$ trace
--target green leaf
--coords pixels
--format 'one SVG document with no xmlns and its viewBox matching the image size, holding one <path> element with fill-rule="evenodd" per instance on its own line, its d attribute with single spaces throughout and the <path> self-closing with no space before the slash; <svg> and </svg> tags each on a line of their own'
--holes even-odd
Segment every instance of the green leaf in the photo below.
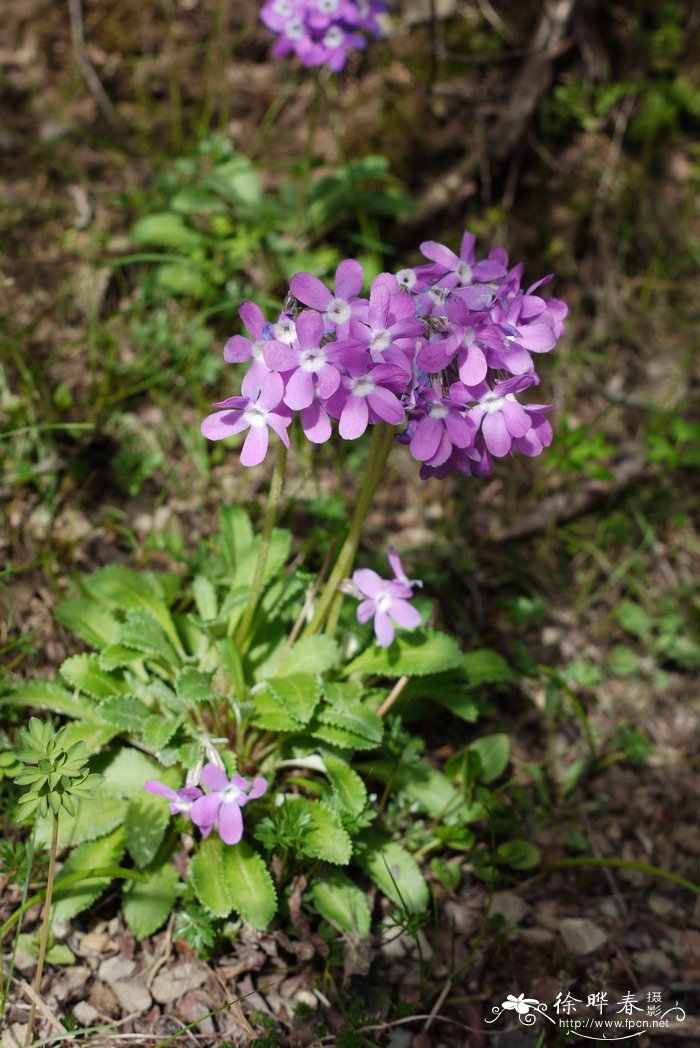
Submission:
<svg viewBox="0 0 700 1048">
<path fill-rule="evenodd" d="M 346 762 L 335 756 L 325 755 L 324 762 L 329 779 L 340 802 L 353 816 L 359 815 L 366 805 L 367 799 L 367 792 L 363 780 Z"/>
<path fill-rule="evenodd" d="M 215 589 L 211 581 L 205 575 L 196 575 L 192 582 L 192 591 L 198 613 L 203 621 L 210 621 L 216 619 L 218 610 L 218 603 Z"/>
<path fill-rule="evenodd" d="M 148 707 L 139 699 L 131 695 L 119 695 L 105 700 L 99 705 L 100 712 L 105 721 L 123 731 L 131 733 L 140 733 L 146 720 L 150 713 Z"/>
<path fill-rule="evenodd" d="M 362 699 L 364 691 L 363 685 L 358 681 L 350 681 L 346 682 L 326 682 L 324 686 L 325 700 L 333 706 L 342 710 L 350 706 L 355 706 Z"/>
<path fill-rule="evenodd" d="M 516 839 L 501 843 L 496 850 L 495 857 L 497 861 L 518 870 L 526 870 L 531 869 L 539 865 L 541 861 L 541 852 L 535 845 L 523 839 Z"/>
<path fill-rule="evenodd" d="M 425 630 L 416 630 L 408 633 L 398 635 L 390 647 L 384 648 L 374 645 L 354 659 L 345 669 L 345 673 L 380 674 L 387 677 L 416 676 L 438 673 L 455 668 L 462 663 L 463 655 L 457 643 L 452 637 L 440 632 Z"/>
<path fill-rule="evenodd" d="M 486 783 L 490 783 L 500 776 L 507 766 L 510 758 L 510 740 L 507 734 L 500 733 L 484 736 L 470 743 L 468 749 L 475 751 L 479 756 L 481 763 L 481 771 L 479 778 Z"/>
<path fill-rule="evenodd" d="M 339 870 L 328 870 L 323 873 L 322 878 L 315 879 L 312 885 L 311 893 L 318 912 L 323 918 L 347 932 L 365 936 L 369 934 L 371 923 L 371 916 L 365 893 L 345 874 Z"/>
<path fill-rule="evenodd" d="M 131 239 L 139 245 L 171 248 L 187 250 L 197 247 L 202 243 L 202 235 L 187 225 L 179 215 L 172 212 L 159 212 L 144 217 L 135 224 L 131 231 Z"/>
<path fill-rule="evenodd" d="M 141 731 L 142 737 L 149 747 L 157 751 L 163 749 L 169 742 L 182 723 L 182 718 L 166 718 L 159 714 L 152 714 L 144 721 Z"/>
<path fill-rule="evenodd" d="M 57 605 L 54 614 L 55 619 L 93 647 L 100 648 L 113 643 L 116 639 L 119 623 L 113 616 L 96 601 L 84 598 L 65 599 Z"/>
<path fill-rule="evenodd" d="M 653 621 L 646 611 L 641 605 L 628 601 L 622 601 L 615 609 L 615 615 L 622 629 L 636 637 L 643 638 L 650 634 L 653 630 Z"/>
<path fill-rule="evenodd" d="M 59 670 L 60 674 L 71 686 L 84 692 L 96 699 L 104 699 L 115 695 L 124 694 L 128 689 L 125 682 L 114 677 L 99 666 L 97 656 L 93 654 L 82 654 L 72 656 L 64 661 Z"/>
<path fill-rule="evenodd" d="M 53 917 L 54 921 L 68 921 L 89 907 L 104 891 L 111 881 L 110 877 L 89 880 L 61 888 L 62 879 L 72 874 L 83 872 L 87 874 L 98 868 L 106 866 L 118 866 L 125 850 L 125 835 L 123 827 L 118 827 L 108 835 L 97 840 L 83 844 L 72 852 L 66 861 L 55 883 L 55 887 Z"/>
<path fill-rule="evenodd" d="M 370 750 L 376 748 L 376 743 L 369 742 L 366 738 L 355 733 L 329 724 L 315 724 L 312 730 L 313 738 L 338 748 L 353 751 Z"/>
<path fill-rule="evenodd" d="M 268 680 L 266 686 L 272 696 L 283 708 L 287 713 L 302 724 L 306 724 L 312 716 L 319 699 L 321 692 L 320 684 L 315 677 L 308 673 L 299 672 L 283 677 L 276 677 Z"/>
<path fill-rule="evenodd" d="M 455 814 L 465 807 L 462 797 L 444 774 L 422 761 L 409 766 L 401 764 L 395 765 L 385 762 L 378 762 L 366 767 L 367 772 L 383 783 L 390 782 L 393 790 L 404 794 L 413 801 L 417 803 L 421 810 L 436 818 Z"/>
<path fill-rule="evenodd" d="M 484 683 L 506 683 L 512 681 L 513 674 L 509 666 L 499 653 L 488 649 L 478 649 L 465 654 L 463 658 L 463 667 L 470 684 L 477 685 Z"/>
<path fill-rule="evenodd" d="M 173 649 L 161 627 L 149 613 L 139 610 L 132 610 L 127 613 L 125 622 L 121 625 L 118 636 L 120 646 L 133 649 L 144 655 L 162 659 L 167 665 L 174 665 L 178 660 Z"/>
<path fill-rule="evenodd" d="M 383 737 L 384 725 L 376 713 L 361 703 L 356 703 L 343 708 L 336 706 L 323 708 L 319 715 L 319 720 L 324 724 L 328 724 L 352 733 L 361 737 L 376 745 L 380 743 Z"/>
<path fill-rule="evenodd" d="M 274 884 L 263 858 L 244 841 L 234 846 L 224 846 L 223 864 L 224 874 L 230 889 L 234 907 L 248 924 L 257 929 L 263 930 L 271 923 L 277 908 L 277 899 Z"/>
<path fill-rule="evenodd" d="M 123 799 L 98 795 L 93 797 L 76 800 L 77 813 L 75 817 L 71 818 L 63 814 L 59 820 L 58 848 L 73 847 L 94 840 L 107 834 L 123 823 L 127 805 Z M 37 843 L 42 846 L 50 844 L 52 828 L 52 818 L 48 815 L 46 819 L 37 820 Z"/>
<path fill-rule="evenodd" d="M 210 700 L 214 697 L 212 691 L 211 675 L 191 667 L 187 667 L 179 675 L 176 682 L 176 691 L 179 698 L 188 706 L 196 705 Z"/>
<path fill-rule="evenodd" d="M 163 840 L 170 818 L 170 811 L 163 797 L 150 794 L 145 791 L 136 795 L 129 802 L 124 824 L 127 848 L 129 853 L 138 866 L 145 867 L 153 860 Z"/>
<path fill-rule="evenodd" d="M 159 625 L 178 652 L 182 653 L 182 647 L 170 613 L 167 606 L 159 595 L 159 590 L 152 576 L 136 573 L 120 565 L 108 565 L 95 573 L 89 580 L 89 587 L 97 596 L 122 609 L 147 612 Z"/>
<path fill-rule="evenodd" d="M 285 652 L 275 670 L 275 676 L 280 677 L 298 673 L 313 674 L 321 674 L 331 669 L 335 664 L 338 654 L 338 644 L 331 638 L 323 635 L 306 637 L 296 642 L 293 647 Z"/>
<path fill-rule="evenodd" d="M 289 799 L 284 803 L 304 804 L 311 817 L 311 828 L 306 830 L 304 836 L 304 850 L 306 854 L 334 864 L 345 865 L 349 862 L 352 854 L 352 844 L 349 836 L 343 827 L 339 815 L 323 801 L 308 801 L 301 799 Z"/>
<path fill-rule="evenodd" d="M 359 855 L 360 863 L 372 879 L 389 899 L 410 913 L 420 913 L 426 911 L 429 900 L 429 891 L 421 870 L 414 858 L 399 843 L 371 835 Z"/>
<path fill-rule="evenodd" d="M 220 510 L 220 534 L 221 544 L 230 582 L 236 585 L 249 584 L 252 578 L 255 554 L 255 538 L 250 518 L 241 506 L 226 506 Z M 247 568 L 248 563 L 250 565 L 249 574 Z"/>
<path fill-rule="evenodd" d="M 190 881 L 201 904 L 213 915 L 219 917 L 227 917 L 235 905 L 230 884 L 224 862 L 225 849 L 230 846 L 225 846 L 218 836 L 210 836 L 202 841 L 197 852 L 193 857 L 190 864 Z"/>
<path fill-rule="evenodd" d="M 93 756 L 101 751 L 114 737 L 118 733 L 118 729 L 111 725 L 96 723 L 88 721 L 74 721 L 64 727 L 62 737 L 64 745 L 68 748 L 77 742 L 81 741 L 85 743 L 85 757 Z"/>
<path fill-rule="evenodd" d="M 265 688 L 253 695 L 254 709 L 250 722 L 255 726 L 269 731 L 290 732 L 299 732 L 301 727 L 299 722 L 292 718 L 272 695 L 269 689 Z"/>
<path fill-rule="evenodd" d="M 105 755 L 95 761 L 94 770 L 102 774 L 105 780 L 101 789 L 101 793 L 128 799 L 143 794 L 146 781 L 156 778 L 173 786 L 171 779 L 173 772 L 167 771 L 140 751 L 131 747 L 123 746 L 114 754 Z"/>
<path fill-rule="evenodd" d="M 129 882 L 124 890 L 123 905 L 124 916 L 130 929 L 137 938 L 142 939 L 151 935 L 159 929 L 167 919 L 177 898 L 179 877 L 169 857 L 166 861 L 147 866 L 143 871 L 148 877 L 147 883 Z"/>
<path fill-rule="evenodd" d="M 110 671 L 116 668 L 121 668 L 130 666 L 141 661 L 143 657 L 141 652 L 123 645 L 115 643 L 107 646 L 100 651 L 97 656 L 99 666 L 106 671 Z"/>
<path fill-rule="evenodd" d="M 12 690 L 0 698 L 0 704 L 36 707 L 78 719 L 102 722 L 96 705 L 86 698 L 73 695 L 56 682 L 38 679 L 22 682 L 14 686 Z"/>
</svg>

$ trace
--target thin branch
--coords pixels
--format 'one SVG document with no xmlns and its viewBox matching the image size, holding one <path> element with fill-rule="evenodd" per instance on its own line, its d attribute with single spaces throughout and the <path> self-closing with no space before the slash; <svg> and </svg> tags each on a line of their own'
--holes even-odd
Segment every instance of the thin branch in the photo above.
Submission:
<svg viewBox="0 0 700 1048">
<path fill-rule="evenodd" d="M 81 0 L 68 0 L 71 36 L 76 62 L 87 85 L 104 117 L 113 125 L 117 125 L 121 123 L 119 116 L 88 57 L 85 44 L 84 29 Z"/>
</svg>

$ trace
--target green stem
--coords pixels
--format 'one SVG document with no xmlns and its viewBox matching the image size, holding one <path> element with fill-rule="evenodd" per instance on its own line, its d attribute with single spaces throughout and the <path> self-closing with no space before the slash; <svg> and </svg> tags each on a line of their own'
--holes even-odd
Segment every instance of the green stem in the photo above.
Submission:
<svg viewBox="0 0 700 1048">
<path fill-rule="evenodd" d="M 33 986 L 35 993 L 39 996 L 44 964 L 47 948 L 50 924 L 51 907 L 56 861 L 59 823 L 58 814 L 54 812 L 53 817 L 52 832 L 47 880 L 45 904 L 42 922 L 40 946 L 39 950 L 36 973 Z M 36 1010 L 36 1004 L 32 1001 L 25 1041 L 25 1048 L 31 1044 Z"/>
<path fill-rule="evenodd" d="M 19 935 L 21 930 L 21 923 L 18 919 L 16 933 L 10 958 L 6 981 L 3 974 L 2 986 L 0 988 L 0 1019 L 4 1017 L 8 992 L 11 984 L 14 971 L 14 965 L 18 944 Z M 27 859 L 27 870 L 22 892 L 22 899 L 19 910 L 21 915 L 28 906 L 27 902 L 36 846 L 37 821 L 35 818 L 29 845 Z M 1 945 L 6 924 L 0 930 L 0 971 L 2 971 L 3 953 Z"/>
<path fill-rule="evenodd" d="M 350 530 L 331 574 L 321 595 L 312 620 L 306 628 L 303 635 L 308 636 L 319 632 L 329 612 L 331 613 L 327 631 L 332 634 L 337 624 L 342 595 L 337 592 L 341 582 L 350 572 L 359 543 L 362 527 L 370 508 L 373 497 L 383 475 L 385 466 L 393 444 L 394 436 L 394 429 L 384 422 L 374 426 L 368 457 L 366 471 L 358 494 Z"/>
<path fill-rule="evenodd" d="M 272 533 L 281 496 L 287 455 L 287 448 L 281 442 L 278 447 L 276 462 L 271 482 L 260 545 L 251 583 L 248 599 L 244 613 L 235 635 L 235 640 L 239 649 L 244 649 L 263 588 L 266 566 L 268 558 Z"/>
</svg>

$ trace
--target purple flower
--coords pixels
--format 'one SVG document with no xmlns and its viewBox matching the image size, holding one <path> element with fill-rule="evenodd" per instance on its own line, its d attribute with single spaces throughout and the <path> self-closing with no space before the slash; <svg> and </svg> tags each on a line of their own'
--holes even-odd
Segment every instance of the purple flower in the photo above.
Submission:
<svg viewBox="0 0 700 1048">
<path fill-rule="evenodd" d="M 244 396 L 253 397 L 258 393 L 262 381 L 270 370 L 265 361 L 263 351 L 270 337 L 267 331 L 268 326 L 260 309 L 254 302 L 246 301 L 240 307 L 239 314 L 253 339 L 236 334 L 227 340 L 224 350 L 224 361 L 231 363 L 253 361 L 243 380 L 242 391 Z"/>
<path fill-rule="evenodd" d="M 265 360 L 270 369 L 276 372 L 287 373 L 283 401 L 294 410 L 301 410 L 310 406 L 316 396 L 326 399 L 336 391 L 341 381 L 340 371 L 332 362 L 338 353 L 333 343 L 321 345 L 324 333 L 323 317 L 315 310 L 304 310 L 296 320 L 297 342 L 290 344 L 271 342 L 265 347 Z"/>
<path fill-rule="evenodd" d="M 388 559 L 396 580 L 403 585 L 411 589 L 414 587 L 422 588 L 423 582 L 417 579 L 409 579 L 404 570 L 400 556 L 394 547 L 389 547 L 388 552 Z"/>
<path fill-rule="evenodd" d="M 389 274 L 380 274 L 372 283 L 366 318 L 362 321 L 350 320 L 349 338 L 366 348 L 374 362 L 391 362 L 410 370 L 410 357 L 417 338 L 425 331 L 425 323 L 417 317 L 415 303 L 411 295 L 400 291 L 395 277 Z M 409 361 L 401 354 L 402 349 L 409 353 Z"/>
<path fill-rule="evenodd" d="M 381 420 L 396 426 L 405 419 L 405 409 L 394 392 L 406 384 L 406 374 L 394 365 L 381 364 L 343 378 L 341 386 L 326 405 L 330 414 L 339 420 L 339 434 L 345 439 L 351 440 L 359 438 L 365 431 L 369 423 L 374 424 Z"/>
<path fill-rule="evenodd" d="M 243 829 L 241 808 L 251 800 L 261 797 L 267 791 L 268 785 L 266 778 L 257 777 L 251 782 L 238 775 L 228 778 L 226 772 L 216 764 L 207 763 L 202 770 L 201 781 L 211 792 L 199 797 L 192 806 L 191 815 L 192 820 L 199 828 L 203 836 L 207 837 L 215 825 L 221 839 L 227 844 L 236 844 L 241 840 Z"/>
<path fill-rule="evenodd" d="M 201 433 L 210 440 L 219 440 L 249 430 L 241 454 L 241 463 L 245 466 L 254 466 L 263 461 L 267 452 L 270 428 L 276 432 L 285 446 L 289 447 L 288 428 L 292 418 L 280 410 L 284 389 L 283 379 L 278 374 L 270 373 L 263 379 L 258 397 L 232 397 L 215 405 L 226 409 L 207 416 L 201 424 Z"/>
<path fill-rule="evenodd" d="M 407 629 L 414 629 L 421 625 L 421 616 L 419 611 L 408 603 L 412 596 L 412 586 L 418 584 L 418 579 L 410 583 L 396 580 L 383 580 L 373 569 L 358 569 L 353 573 L 352 582 L 356 595 L 361 601 L 357 609 L 357 619 L 362 624 L 374 617 L 374 630 L 378 644 L 383 647 L 388 647 L 393 642 L 395 634 L 395 624 Z M 404 573 L 397 555 L 392 549 L 392 553 L 398 563 L 399 570 Z"/>
<path fill-rule="evenodd" d="M 471 408 L 468 414 L 474 424 L 480 428 L 488 451 L 495 457 L 502 457 L 508 454 L 515 439 L 525 437 L 532 425 L 530 417 L 524 408 L 515 400 L 515 394 L 533 384 L 533 379 L 527 375 L 501 382 L 484 392 L 475 407 Z"/>
<path fill-rule="evenodd" d="M 173 815 L 180 814 L 191 816 L 191 812 L 194 802 L 203 796 L 203 792 L 195 786 L 186 786 L 176 790 L 156 780 L 150 780 L 145 783 L 145 788 L 148 792 L 168 798 L 170 811 Z"/>
<path fill-rule="evenodd" d="M 410 450 L 414 458 L 437 467 L 449 459 L 454 447 L 465 449 L 473 443 L 477 424 L 464 414 L 462 405 L 448 397 L 443 397 L 433 394 L 423 399 L 420 405 L 421 416 L 411 433 Z"/>
<path fill-rule="evenodd" d="M 328 329 L 337 331 L 341 337 L 345 337 L 352 317 L 362 318 L 366 313 L 367 301 L 359 298 L 363 280 L 363 271 L 360 263 L 353 259 L 347 259 L 340 263 L 336 271 L 333 295 L 318 278 L 308 273 L 299 273 L 293 276 L 290 282 L 291 292 L 300 302 L 317 310 L 324 315 Z"/>
<path fill-rule="evenodd" d="M 432 261 L 433 265 L 422 267 L 443 285 L 455 287 L 469 285 L 475 282 L 487 282 L 502 279 L 507 273 L 507 255 L 500 249 L 493 249 L 486 260 L 476 261 L 475 250 L 476 236 L 469 232 L 465 232 L 462 239 L 459 256 L 444 245 L 434 241 L 423 242 L 420 246 L 421 253 Z"/>
</svg>

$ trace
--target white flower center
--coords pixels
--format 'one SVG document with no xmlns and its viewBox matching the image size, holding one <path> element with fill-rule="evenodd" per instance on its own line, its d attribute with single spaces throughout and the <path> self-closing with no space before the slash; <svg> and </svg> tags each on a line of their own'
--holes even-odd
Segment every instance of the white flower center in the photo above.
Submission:
<svg viewBox="0 0 700 1048">
<path fill-rule="evenodd" d="M 481 401 L 481 405 L 485 413 L 489 414 L 499 412 L 502 408 L 506 398 L 497 394 L 492 391 L 484 396 Z"/>
<path fill-rule="evenodd" d="M 464 335 L 461 344 L 461 348 L 470 348 L 474 344 L 475 340 L 475 331 L 471 328 L 467 328 L 464 333 Z"/>
<path fill-rule="evenodd" d="M 299 18 L 292 18 L 287 24 L 285 28 L 285 33 L 289 39 L 295 40 L 300 39 L 304 36 L 304 26 L 302 22 Z"/>
<path fill-rule="evenodd" d="M 323 42 L 325 46 L 331 49 L 339 48 L 344 43 L 344 33 L 338 26 L 331 26 L 324 35 Z M 347 306 L 347 302 L 343 304 Z"/>
<path fill-rule="evenodd" d="M 435 285 L 429 289 L 429 297 L 437 304 L 443 304 L 447 299 L 450 293 L 450 289 L 437 285 Z"/>
<path fill-rule="evenodd" d="M 429 417 L 437 419 L 444 419 L 448 414 L 449 410 L 447 406 L 439 402 L 432 402 L 429 408 Z"/>
<path fill-rule="evenodd" d="M 266 425 L 266 421 L 269 413 L 264 409 L 256 405 L 251 405 L 244 410 L 244 417 L 249 424 L 251 428 L 260 428 Z"/>
<path fill-rule="evenodd" d="M 334 13 L 338 7 L 338 0 L 316 0 L 316 7 L 319 12 L 326 14 Z"/>
<path fill-rule="evenodd" d="M 323 348 L 310 348 L 302 351 L 300 355 L 300 366 L 303 372 L 313 374 L 317 374 L 326 365 L 326 355 Z"/>
<path fill-rule="evenodd" d="M 417 278 L 415 272 L 411 269 L 404 269 L 396 272 L 396 279 L 399 285 L 409 291 L 415 285 Z"/>
<path fill-rule="evenodd" d="M 472 267 L 465 261 L 461 261 L 457 267 L 455 272 L 462 284 L 468 284 L 471 282 L 473 274 Z"/>
<path fill-rule="evenodd" d="M 296 331 L 294 321 L 289 317 L 284 317 L 278 321 L 274 328 L 274 335 L 276 339 L 288 345 L 295 341 L 296 335 Z"/>
<path fill-rule="evenodd" d="M 361 17 L 366 17 L 369 13 L 370 9 L 368 0 L 357 0 L 357 6 L 358 12 Z"/>
<path fill-rule="evenodd" d="M 387 592 L 382 592 L 376 597 L 375 602 L 378 610 L 382 612 L 387 612 L 391 606 L 392 600 L 391 596 Z"/>
<path fill-rule="evenodd" d="M 380 330 L 373 332 L 370 342 L 370 349 L 378 352 L 382 352 L 387 348 L 391 341 L 391 337 L 389 333 L 386 329 L 380 329 Z"/>
<path fill-rule="evenodd" d="M 229 803 L 234 802 L 244 793 L 239 788 L 232 784 L 228 784 L 220 793 L 223 803 Z"/>
<path fill-rule="evenodd" d="M 254 361 L 258 362 L 263 360 L 263 348 L 265 344 L 263 340 L 257 340 L 252 343 L 251 350 L 251 356 Z"/>
<path fill-rule="evenodd" d="M 179 799 L 174 802 L 177 811 L 184 814 L 188 813 L 192 809 L 193 802 L 182 799 Z"/>
<path fill-rule="evenodd" d="M 275 0 L 273 7 L 273 11 L 280 16 L 287 18 L 291 17 L 293 13 L 293 8 L 291 0 Z"/>
<path fill-rule="evenodd" d="M 353 395 L 359 397 L 365 397 L 375 389 L 376 384 L 372 376 L 366 375 L 351 379 L 350 388 Z"/>
</svg>

